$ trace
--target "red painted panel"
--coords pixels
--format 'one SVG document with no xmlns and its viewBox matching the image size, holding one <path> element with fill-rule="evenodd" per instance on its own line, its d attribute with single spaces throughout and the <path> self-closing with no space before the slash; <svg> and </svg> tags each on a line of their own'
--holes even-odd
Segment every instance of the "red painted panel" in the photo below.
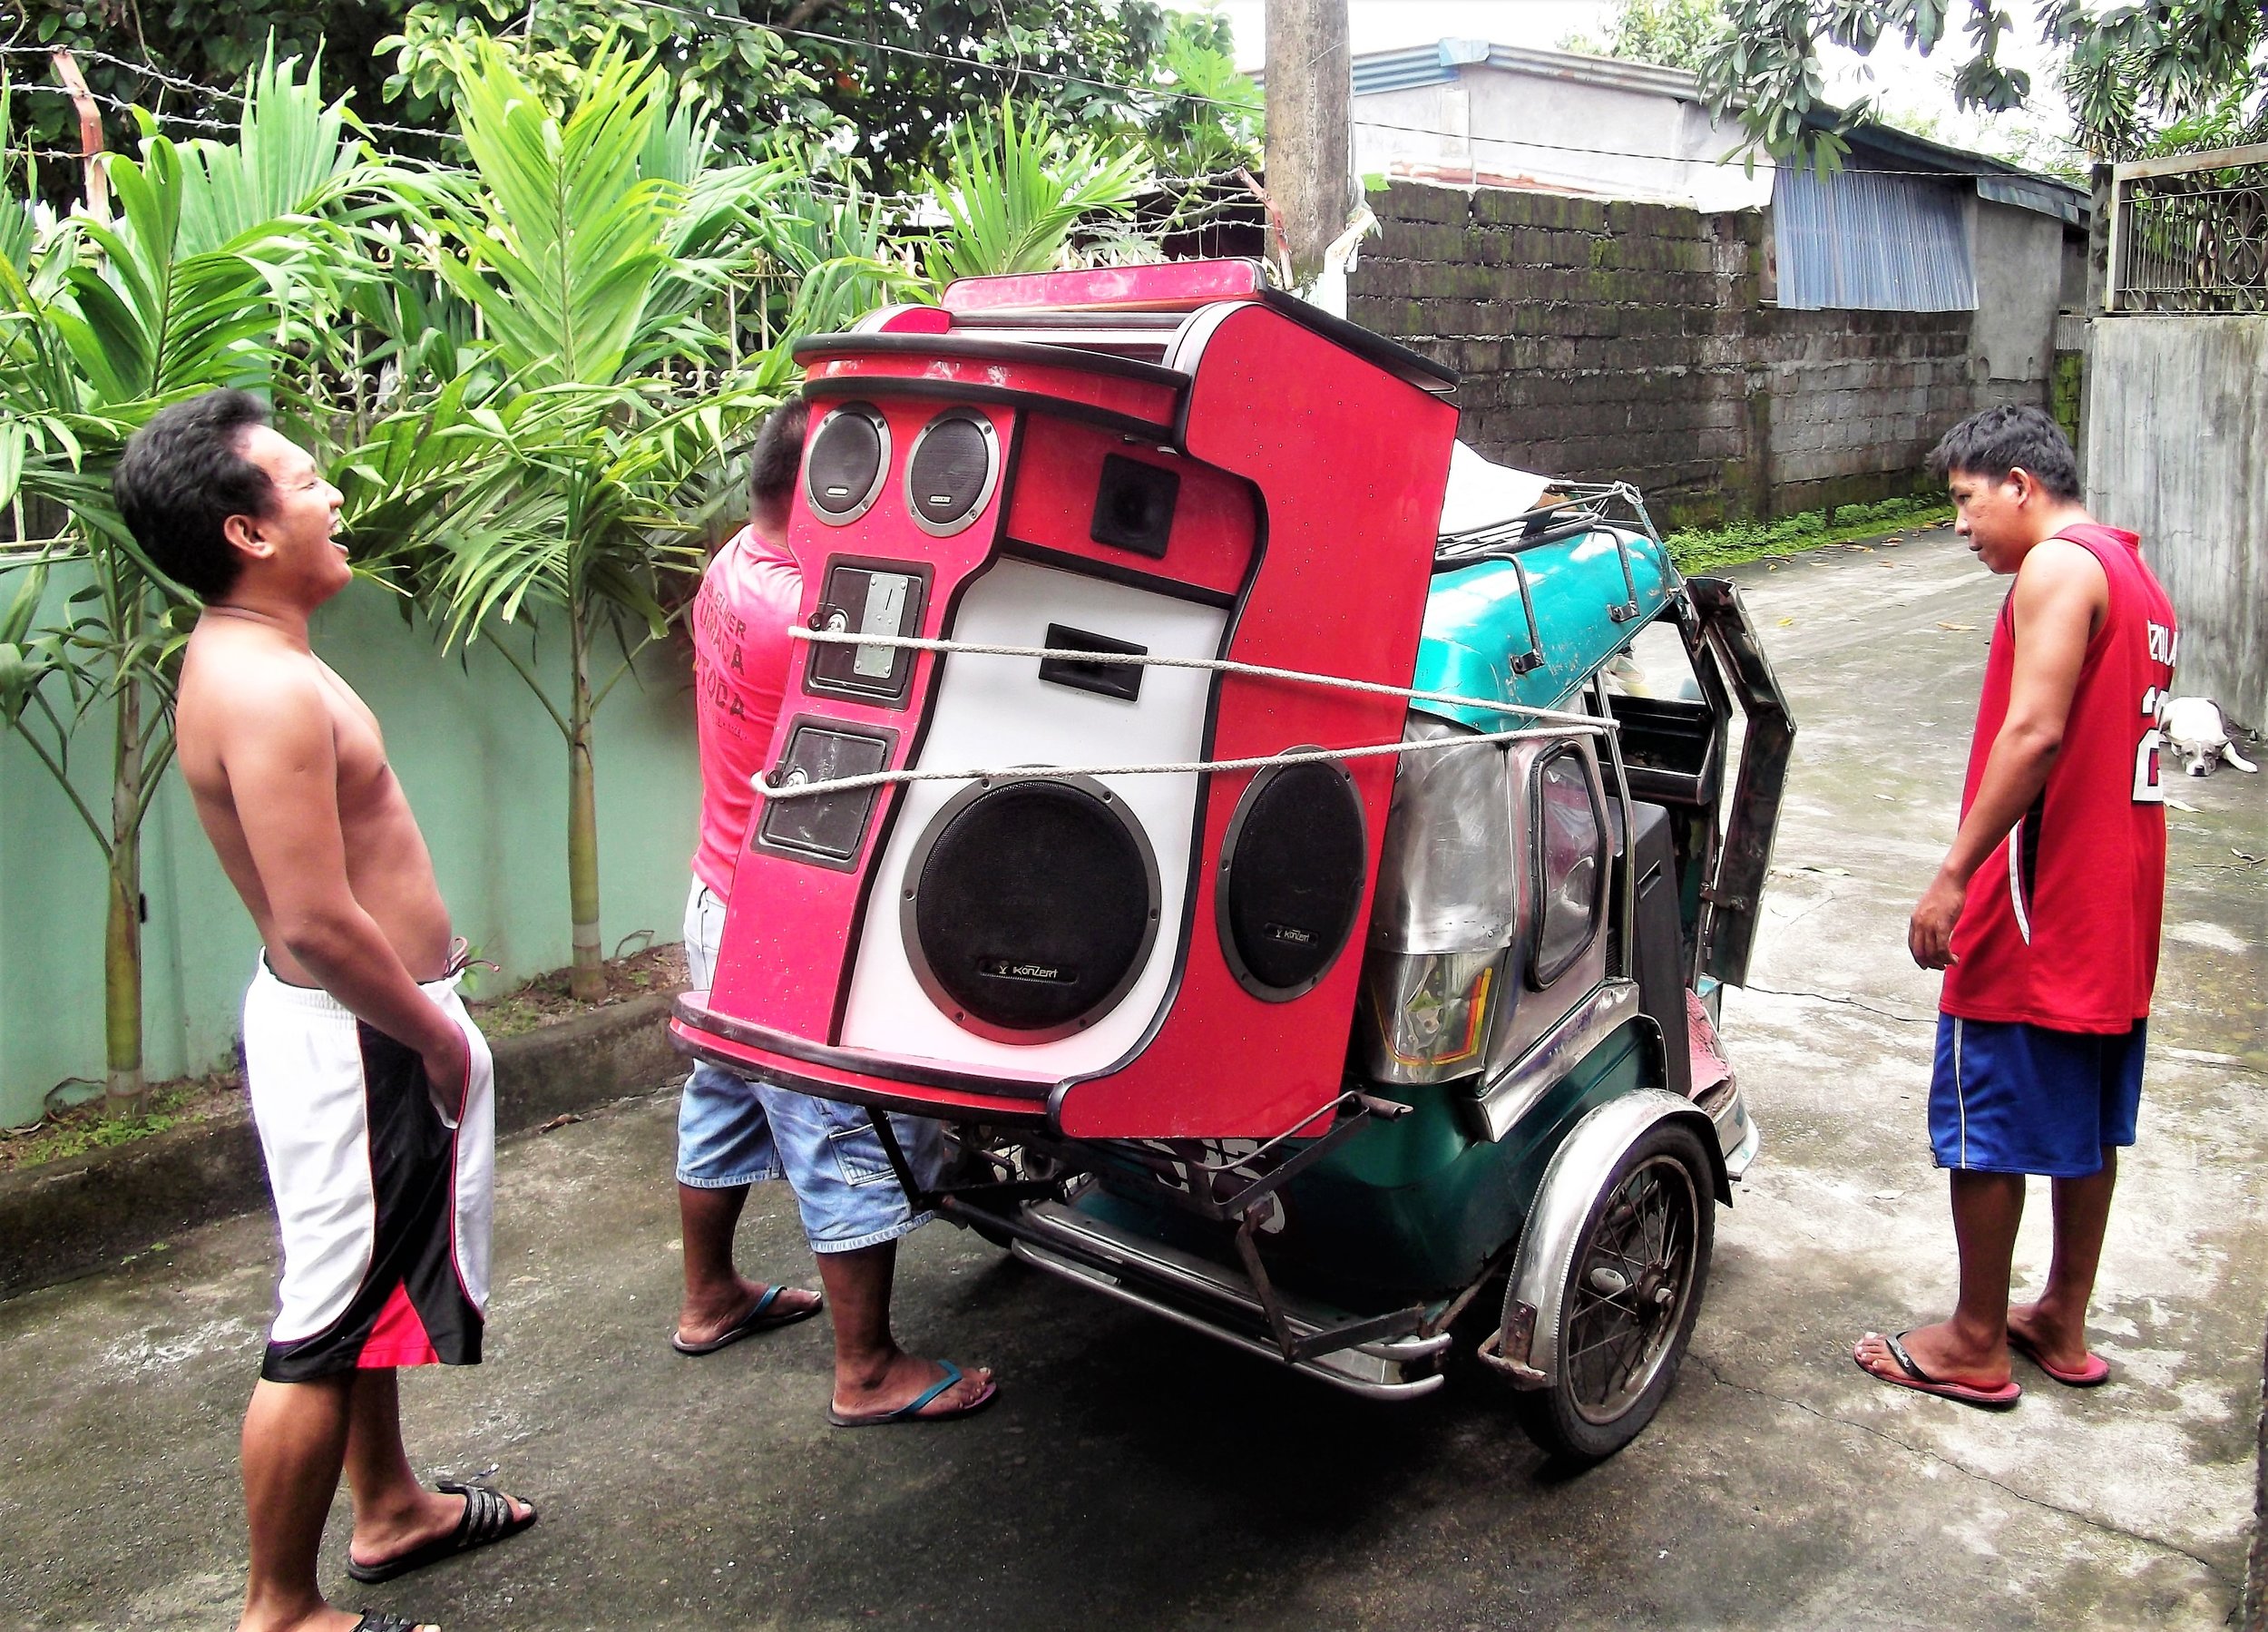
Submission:
<svg viewBox="0 0 2268 1632">
<path fill-rule="evenodd" d="M 1026 423 L 1026 453 L 1011 501 L 1008 533 L 1015 541 L 1234 595 L 1241 591 L 1249 567 L 1256 521 L 1254 493 L 1248 484 L 1151 444 L 1064 420 L 1035 415 Z M 1180 479 L 1167 553 L 1161 560 L 1093 542 L 1090 533 L 1104 458 L 1111 454 L 1172 470 Z"/>
<path fill-rule="evenodd" d="M 1255 298 L 1266 285 L 1260 263 L 1246 259 L 1187 261 L 1059 272 L 962 279 L 948 285 L 942 300 L 947 310 L 959 313 L 1112 309 L 1146 310 L 1193 310 L 1216 301 Z"/>
<path fill-rule="evenodd" d="M 1256 304 L 1207 314 L 1186 427 L 1190 456 L 1253 479 L 1266 506 L 1266 552 L 1229 650 L 1239 660 L 1407 686 L 1413 671 L 1438 516 L 1457 419 L 1455 407 L 1401 381 L 1280 315 Z M 1315 990 L 1289 1003 L 1261 1002 L 1236 983 L 1218 946 L 1213 884 L 1227 825 L 1250 774 L 1216 776 L 1209 784 L 1194 929 L 1180 987 L 1154 1041 L 1119 1071 L 1070 1086 L 1058 1109 L 1062 1130 L 1076 1137 L 1263 1137 L 1280 1132 L 1323 1107 L 1338 1091 L 1359 986 L 1362 940 L 1393 782 L 1393 760 L 1383 757 L 1349 765 L 1368 823 L 1369 882 L 1352 942 Z M 1400 740 L 1406 707 L 1399 699 L 1229 676 L 1222 683 L 1213 756 L 1224 758 L 1276 752 L 1305 742 L 1340 748 Z"/>
<path fill-rule="evenodd" d="M 872 511 L 850 527 L 827 527 L 800 507 L 788 541 L 806 567 L 805 617 L 816 606 L 829 554 L 926 562 L 934 570 L 923 631 L 935 634 L 961 584 L 991 553 L 1007 516 L 1020 540 L 1234 593 L 1246 581 L 1256 525 L 1266 552 L 1234 621 L 1231 658 L 1403 686 L 1412 676 L 1456 414 L 1452 407 L 1266 305 L 1233 300 L 1195 314 L 1175 350 L 1194 380 L 1184 389 L 1067 354 L 1040 363 L 1012 355 L 924 355 L 900 335 L 873 352 L 835 348 L 813 359 L 813 388 L 825 398 L 870 394 L 892 425 L 894 474 Z M 1250 773 L 1214 776 L 1205 788 L 1189 942 L 1173 1001 L 1152 1038 L 1117 1070 L 1062 1088 L 1056 1108 L 1063 1130 L 1079 1137 L 1266 1137 L 1298 1124 L 1337 1092 L 1355 1006 L 1368 890 L 1350 943 L 1312 992 L 1280 1005 L 1254 999 L 1237 984 L 1220 951 L 1213 884 L 1226 832 Z M 832 1046 L 835 1012 L 857 935 L 862 876 L 751 850 L 739 865 L 712 1003 L 719 1014 Z M 980 386 L 1051 393 L 1075 404 L 1158 416 L 1158 441 L 1131 440 L 1041 412 L 1014 424 L 1008 409 L 988 407 L 1014 472 L 975 528 L 942 541 L 919 533 L 904 513 L 899 477 L 916 432 L 940 408 Z M 1401 700 L 1257 679 L 1222 679 L 1210 750 L 1218 758 L 1270 754 L 1305 742 L 1344 747 L 1398 740 L 1405 709 Z M 1166 561 L 1134 559 L 1087 539 L 1101 460 L 1111 452 L 1178 468 L 1185 481 Z M 913 1084 L 924 1062 L 871 1056 L 872 1071 L 781 1060 L 701 1031 L 697 1040 L 748 1064 L 896 1104 L 926 1103 L 943 1114 L 985 1114 L 987 1095 Z M 935 688 L 935 659 L 920 659 L 906 709 L 799 695 L 807 648 L 798 648 L 790 710 L 896 728 L 899 765 L 911 756 Z M 1369 875 L 1374 881 L 1394 765 L 1382 757 L 1350 767 L 1367 821 Z M 915 385 L 934 402 L 875 390 L 879 379 Z M 1178 416 L 1186 429 L 1182 454 L 1158 451 Z M 862 870 L 880 853 L 885 822 L 871 826 Z"/>
<path fill-rule="evenodd" d="M 951 314 L 938 306 L 908 305 L 885 308 L 866 319 L 874 332 L 898 334 L 943 334 L 950 331 L 953 326 Z"/>
<path fill-rule="evenodd" d="M 822 1042 L 833 1042 L 836 1010 L 857 932 L 862 876 L 878 851 L 901 790 L 890 786 L 881 792 L 857 872 L 844 872 L 748 846 L 738 864 L 715 979 L 714 1000 L 722 1011 L 772 1029 Z M 919 633 L 934 638 L 959 583 L 988 558 L 1000 531 L 1008 483 L 1001 482 L 975 523 L 957 534 L 935 539 L 908 519 L 902 484 L 907 459 L 918 433 L 947 405 L 890 397 L 875 402 L 890 429 L 891 472 L 873 506 L 855 523 L 836 527 L 816 519 L 799 488 L 787 541 L 804 573 L 798 618 L 807 622 L 819 603 L 829 556 L 847 555 L 928 564 L 934 570 Z M 898 733 L 892 768 L 906 764 L 935 683 L 936 657 L 918 655 L 907 703 L 902 709 L 803 689 L 805 669 L 816 647 L 798 642 L 771 749 L 772 764 L 785 753 L 788 724 L 797 714 L 885 728 Z M 996 431 L 1004 470 L 1015 461 L 1016 416 L 1009 407 L 980 406 Z M 750 816 L 751 842 L 759 829 L 767 802 L 759 796 Z"/>
</svg>

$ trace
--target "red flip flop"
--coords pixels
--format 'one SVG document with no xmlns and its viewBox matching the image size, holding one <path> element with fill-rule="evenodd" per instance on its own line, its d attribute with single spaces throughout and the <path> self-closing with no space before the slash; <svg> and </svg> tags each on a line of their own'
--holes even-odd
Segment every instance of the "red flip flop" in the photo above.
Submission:
<svg viewBox="0 0 2268 1632">
<path fill-rule="evenodd" d="M 2084 1365 L 2076 1372 L 2058 1367 L 2045 1359 L 2028 1339 L 2011 1329 L 2008 1334 L 2008 1343 L 2012 1351 L 2023 1356 L 2054 1381 L 2070 1388 L 2091 1388 L 2100 1386 L 2108 1380 L 2110 1370 L 2108 1363 L 2098 1354 L 2090 1353 Z"/>
<path fill-rule="evenodd" d="M 1853 1360 L 1870 1376 L 1888 1385 L 1904 1388 L 1988 1410 L 2005 1410 L 2018 1403 L 2023 1389 L 2012 1380 L 1996 1389 L 1932 1378 L 1917 1363 L 1904 1347 L 1901 1334 L 1894 1337 L 1880 1337 L 1889 1353 L 1906 1375 L 1887 1375 L 1866 1364 L 1854 1345 Z"/>
</svg>

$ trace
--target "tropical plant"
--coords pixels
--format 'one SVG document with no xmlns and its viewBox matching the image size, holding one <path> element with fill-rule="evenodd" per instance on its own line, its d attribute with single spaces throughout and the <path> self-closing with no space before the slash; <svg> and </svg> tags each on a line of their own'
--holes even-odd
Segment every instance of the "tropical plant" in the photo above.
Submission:
<svg viewBox="0 0 2268 1632">
<path fill-rule="evenodd" d="M 401 13 L 399 30 L 379 43 L 378 51 L 393 53 L 397 70 L 385 83 L 384 95 L 397 113 L 420 125 L 445 118 L 455 103 L 457 57 L 488 37 L 514 52 L 523 74 L 556 112 L 576 101 L 590 64 L 614 45 L 650 57 L 671 77 L 676 101 L 744 112 L 739 120 L 719 122 L 715 137 L 729 149 L 747 153 L 781 142 L 803 148 L 846 133 L 844 118 L 819 97 L 820 84 L 804 69 L 795 50 L 735 0 L 704 0 L 696 28 L 688 28 L 689 13 L 637 0 L 412 0 Z"/>
<path fill-rule="evenodd" d="M 1606 20 L 1604 35 L 1573 34 L 1561 42 L 1562 50 L 1697 72 L 1725 37 L 1730 26 L 1719 0 L 1619 0 Z"/>
<path fill-rule="evenodd" d="M 787 191 L 761 222 L 766 248 L 792 290 L 783 319 L 783 338 L 842 328 L 881 304 L 928 298 L 931 288 L 913 267 L 926 234 L 904 229 L 884 204 L 852 182 L 837 193 L 809 187 Z"/>
<path fill-rule="evenodd" d="M 1265 102 L 1256 83 L 1235 69 L 1232 29 L 1220 14 L 1169 13 L 1166 35 L 1150 73 L 1150 105 L 1139 129 L 1154 167 L 1162 174 L 1191 179 L 1217 176 L 1260 162 Z"/>
<path fill-rule="evenodd" d="M 1956 29 L 1967 35 L 1966 55 L 1952 77 L 1957 106 L 2000 111 L 2025 106 L 2034 93 L 2029 73 L 2001 63 L 1999 48 L 2015 23 L 1994 0 L 1722 0 L 1731 28 L 1700 68 L 1704 96 L 1714 114 L 1735 109 L 1751 142 L 1778 156 L 1827 166 L 1839 162 L 1849 148 L 1833 125 L 1872 110 L 1863 103 L 1837 112 L 1824 104 L 1819 51 L 1829 42 L 1865 54 L 1890 37 L 1927 57 Z M 2209 113 L 2234 93 L 2244 112 L 2235 126 L 2254 142 L 2268 132 L 2268 12 L 2255 0 L 2153 0 L 2098 11 L 2085 0 L 2043 0 L 2037 12 L 2041 40 L 2066 54 L 2059 83 L 2081 146 L 2098 159 L 2119 160 L 2146 151 L 2161 129 Z"/>
<path fill-rule="evenodd" d="M 355 151 L 292 64 L 269 64 L 247 103 L 235 144 L 145 139 L 140 161 L 114 158 L 109 168 L 118 220 L 78 213 L 41 230 L 28 199 L 10 194 L 0 205 L 0 500 L 14 518 L 15 548 L 0 553 L 0 573 L 15 579 L 0 620 L 0 735 L 14 736 L 49 771 L 105 858 L 109 882 L 104 972 L 105 1092 L 114 1109 L 130 1110 L 142 1094 L 141 830 L 173 750 L 170 704 L 180 650 L 195 609 L 142 552 L 112 507 L 106 473 L 127 437 L 160 406 L 220 386 L 266 387 L 305 343 L 334 239 L 318 216 L 357 186 Z M 108 793 L 91 792 L 73 761 L 74 741 L 97 715 L 108 726 Z"/>
<path fill-rule="evenodd" d="M 1146 167 L 1139 150 L 1112 150 L 1099 141 L 1069 136 L 1037 109 L 1028 109 L 1020 122 L 1012 104 L 1002 103 L 992 121 L 955 136 L 947 174 L 931 189 L 944 226 L 924 249 L 924 270 L 939 288 L 955 278 L 1052 270 L 1070 263 L 1078 234 L 1098 235 L 1100 222 L 1129 218 Z"/>
<path fill-rule="evenodd" d="M 749 222 L 787 178 L 781 163 L 719 165 L 714 128 L 688 105 L 668 108 L 669 79 L 651 61 L 610 46 L 590 64 L 564 112 L 550 108 L 510 52 L 483 39 L 458 53 L 454 103 L 477 178 L 443 205 L 439 275 L 449 294 L 480 316 L 484 354 L 502 379 L 483 403 L 460 398 L 445 418 L 462 449 L 486 436 L 493 458 L 464 460 L 447 525 L 424 523 L 422 581 L 451 641 L 472 641 L 484 632 L 540 699 L 567 748 L 572 994 L 582 1000 L 602 995 L 593 718 L 607 696 L 671 622 L 672 581 L 698 570 L 705 512 L 728 500 L 728 448 L 785 385 L 785 358 L 770 354 L 732 372 L 732 341 L 706 314 L 727 283 L 755 267 L 763 250 Z M 554 696 L 502 628 L 555 613 L 569 657 L 563 694 Z M 435 421 L 432 404 L 406 404 L 380 425 L 395 454 Z"/>
</svg>

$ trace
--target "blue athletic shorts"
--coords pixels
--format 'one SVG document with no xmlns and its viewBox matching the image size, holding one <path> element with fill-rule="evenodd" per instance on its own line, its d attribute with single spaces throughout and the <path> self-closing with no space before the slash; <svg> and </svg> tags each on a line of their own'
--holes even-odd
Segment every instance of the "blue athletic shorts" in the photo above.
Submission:
<svg viewBox="0 0 2268 1632">
<path fill-rule="evenodd" d="M 2120 1035 L 2065 1032 L 2020 1022 L 1989 1022 L 1941 1014 L 1928 1116 L 1936 1166 L 1949 1168 L 2077 1178 L 2100 1171 L 2103 1148 L 2132 1146 L 2136 1138 L 2146 1021 Z"/>
<path fill-rule="evenodd" d="M 930 1221 L 933 1213 L 914 1211 L 893 1170 L 866 1107 L 797 1093 L 703 1062 L 697 1065 L 681 1095 L 677 1181 L 693 1188 L 727 1188 L 784 1177 L 795 1193 L 807 1238 L 815 1252 L 845 1252 L 894 1240 Z M 723 901 L 697 882 L 687 910 L 686 942 L 689 977 L 697 988 L 709 984 L 725 909 Z M 890 1124 L 918 1182 L 928 1187 L 940 1182 L 944 1164 L 941 1126 L 930 1119 L 891 1114 Z"/>
</svg>

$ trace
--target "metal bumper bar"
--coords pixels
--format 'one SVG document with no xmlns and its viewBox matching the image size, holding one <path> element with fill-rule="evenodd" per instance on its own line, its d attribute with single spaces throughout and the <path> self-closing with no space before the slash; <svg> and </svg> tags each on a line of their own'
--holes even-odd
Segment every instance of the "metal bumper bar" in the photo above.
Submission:
<svg viewBox="0 0 2268 1632">
<path fill-rule="evenodd" d="M 1376 1398 L 1403 1399 L 1432 1391 L 1444 1380 L 1437 1368 L 1451 1342 L 1450 1334 L 1385 1336 L 1321 1353 L 1302 1352 L 1288 1362 L 1272 1334 L 1268 1315 L 1248 1278 L 1235 1269 L 1171 1247 L 1053 1201 L 1038 1201 L 1022 1207 L 1015 1219 L 1013 1252 L 1039 1267 L 1352 1393 Z M 1348 1330 L 1344 1318 L 1275 1291 L 1273 1296 L 1285 1324 L 1305 1339 Z"/>
</svg>

